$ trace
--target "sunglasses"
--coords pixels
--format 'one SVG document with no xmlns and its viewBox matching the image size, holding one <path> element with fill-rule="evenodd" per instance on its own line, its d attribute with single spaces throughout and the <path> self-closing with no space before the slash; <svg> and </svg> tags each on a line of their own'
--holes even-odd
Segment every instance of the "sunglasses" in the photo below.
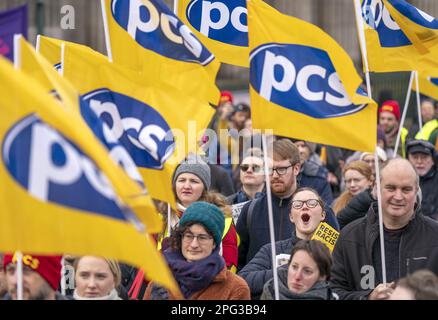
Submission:
<svg viewBox="0 0 438 320">
<path fill-rule="evenodd" d="M 242 172 L 246 172 L 250 169 L 248 168 L 252 168 L 252 171 L 255 173 L 257 173 L 261 171 L 262 167 L 260 165 L 252 164 L 254 165 L 243 164 L 241 165 L 240 166 L 240 170 L 244 171 Z"/>
</svg>

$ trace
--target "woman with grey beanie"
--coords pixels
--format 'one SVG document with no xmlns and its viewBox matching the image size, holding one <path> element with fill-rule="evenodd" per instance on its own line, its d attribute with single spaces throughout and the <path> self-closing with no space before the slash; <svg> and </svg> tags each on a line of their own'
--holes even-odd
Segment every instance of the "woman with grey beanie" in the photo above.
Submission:
<svg viewBox="0 0 438 320">
<path fill-rule="evenodd" d="M 210 187 L 211 181 L 210 169 L 207 163 L 199 156 L 191 154 L 177 167 L 174 173 L 172 181 L 173 191 L 176 197 L 177 211 L 173 212 L 168 217 L 167 210 L 160 210 L 166 218 L 164 233 L 161 238 L 162 241 L 169 236 L 169 232 L 176 228 L 187 207 L 193 203 L 199 201 L 205 201 L 216 205 L 222 210 L 225 216 L 225 228 L 222 240 L 222 246 L 221 251 L 228 268 L 234 272 L 236 271 L 238 250 L 238 239 L 236 230 L 231 215 L 231 209 L 228 205 L 225 197 L 218 193 L 207 191 Z M 166 247 L 165 240 L 163 246 Z"/>
</svg>

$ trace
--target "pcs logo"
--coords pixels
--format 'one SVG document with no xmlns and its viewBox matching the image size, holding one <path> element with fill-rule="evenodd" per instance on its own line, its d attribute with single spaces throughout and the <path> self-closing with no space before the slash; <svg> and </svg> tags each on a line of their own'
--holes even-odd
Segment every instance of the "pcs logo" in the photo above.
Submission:
<svg viewBox="0 0 438 320">
<path fill-rule="evenodd" d="M 257 48 L 250 54 L 250 83 L 254 90 L 267 100 L 286 108 L 314 118 L 324 118 L 339 117 L 360 111 L 365 105 L 353 105 L 350 100 L 327 53 L 322 50 L 300 45 L 270 43 Z"/>
<path fill-rule="evenodd" d="M 169 126 L 161 115 L 154 109 L 148 105 L 125 95 L 114 92 L 107 89 L 100 89 L 83 96 L 83 99 L 97 115 L 106 125 L 103 129 L 103 134 L 107 137 L 112 137 L 118 141 L 126 150 L 137 166 L 142 168 L 157 169 L 162 169 L 164 163 L 173 153 L 175 149 L 174 138 Z"/>
<path fill-rule="evenodd" d="M 362 15 L 366 23 L 372 28 L 377 31 L 381 47 L 397 47 L 411 45 L 410 41 L 402 31 L 397 23 L 393 19 L 390 14 L 387 8 L 384 6 L 382 1 L 378 0 L 364 0 L 362 6 Z"/>
<path fill-rule="evenodd" d="M 208 1 L 204 0 L 192 0 L 188 5 L 186 11 L 186 16 L 191 25 L 197 30 L 208 38 L 232 45 L 241 46 L 248 46 L 248 36 L 247 15 L 246 0 L 237 0 L 233 1 L 215 0 Z"/>
<path fill-rule="evenodd" d="M 97 167 L 94 162 L 73 143 L 57 131 L 47 125 L 34 115 L 30 115 L 15 124 L 7 133 L 2 148 L 3 161 L 12 177 L 34 197 L 42 201 L 55 203 L 63 206 L 105 215 L 115 219 L 126 220 L 126 209 L 120 206 L 115 193 L 107 178 Z"/>
<path fill-rule="evenodd" d="M 114 19 L 138 44 L 147 49 L 169 58 L 182 61 L 197 63 L 203 65 L 207 65 L 214 59 L 214 55 L 209 52 L 195 36 L 191 31 L 188 26 L 184 25 L 160 0 L 112 0 L 111 5 L 111 11 Z"/>
</svg>

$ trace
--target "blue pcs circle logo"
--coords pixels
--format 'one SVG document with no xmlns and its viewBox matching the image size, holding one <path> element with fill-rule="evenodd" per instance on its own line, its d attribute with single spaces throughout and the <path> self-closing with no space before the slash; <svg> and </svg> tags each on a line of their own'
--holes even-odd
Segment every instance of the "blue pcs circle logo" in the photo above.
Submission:
<svg viewBox="0 0 438 320">
<path fill-rule="evenodd" d="M 215 0 L 208 1 L 204 0 L 192 0 L 188 5 L 186 11 L 186 16 L 191 25 L 202 34 L 211 39 L 237 46 L 248 46 L 248 36 L 247 15 L 246 0 L 237 0 L 233 1 Z"/>
<path fill-rule="evenodd" d="M 105 124 L 104 130 L 110 130 L 113 137 L 119 141 L 125 148 L 138 167 L 153 169 L 162 169 L 165 162 L 173 153 L 175 149 L 174 137 L 169 126 L 161 115 L 152 107 L 142 102 L 125 95 L 111 91 L 107 89 L 100 89 L 87 94 L 82 97 L 84 100 Z"/>
<path fill-rule="evenodd" d="M 99 214 L 121 220 L 127 220 L 127 209 L 121 206 L 113 189 L 107 178 L 98 168 L 95 163 L 72 142 L 60 133 L 44 123 L 34 115 L 29 115 L 18 122 L 7 132 L 2 147 L 3 160 L 7 169 L 16 182 L 28 191 L 33 197 L 45 202 L 50 202 L 76 209 Z"/>
<path fill-rule="evenodd" d="M 163 56 L 176 60 L 197 63 L 203 65 L 207 65 L 214 60 L 214 55 L 209 52 L 195 36 L 191 31 L 188 26 L 184 25 L 161 1 L 139 0 L 112 0 L 111 5 L 111 9 L 112 15 L 116 22 L 140 45 L 146 49 L 151 50 Z"/>
<path fill-rule="evenodd" d="M 376 30 L 378 34 L 379 40 L 381 46 L 390 48 L 393 47 L 397 47 L 411 45 L 411 43 L 395 21 L 394 21 L 386 7 L 385 7 L 381 1 L 369 0 L 364 0 L 362 4 L 362 15 L 366 23 L 372 28 Z"/>
<path fill-rule="evenodd" d="M 345 116 L 360 111 L 366 105 L 353 105 L 350 100 L 327 53 L 322 50 L 301 45 L 271 43 L 255 48 L 250 55 L 250 83 L 254 90 L 267 100 L 286 108 L 314 118 L 327 118 Z M 357 91 L 365 96 L 364 91 Z"/>
</svg>

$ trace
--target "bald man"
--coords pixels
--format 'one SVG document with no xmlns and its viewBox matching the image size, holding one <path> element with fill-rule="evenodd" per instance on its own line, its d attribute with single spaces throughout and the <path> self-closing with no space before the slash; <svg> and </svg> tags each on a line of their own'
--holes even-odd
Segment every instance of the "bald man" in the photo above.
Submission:
<svg viewBox="0 0 438 320">
<path fill-rule="evenodd" d="M 387 285 L 383 285 L 380 241 L 377 202 L 372 203 L 367 213 L 364 217 L 349 224 L 343 229 L 334 249 L 333 256 L 334 262 L 331 277 L 331 286 L 341 299 L 355 299 L 384 300 L 389 298 L 394 288 L 394 281 L 420 269 L 428 269 L 438 275 L 438 223 L 422 214 L 418 205 L 422 199 L 419 190 L 419 178 L 414 168 L 410 162 L 404 159 L 391 159 L 381 171 L 381 191 Z"/>
</svg>

